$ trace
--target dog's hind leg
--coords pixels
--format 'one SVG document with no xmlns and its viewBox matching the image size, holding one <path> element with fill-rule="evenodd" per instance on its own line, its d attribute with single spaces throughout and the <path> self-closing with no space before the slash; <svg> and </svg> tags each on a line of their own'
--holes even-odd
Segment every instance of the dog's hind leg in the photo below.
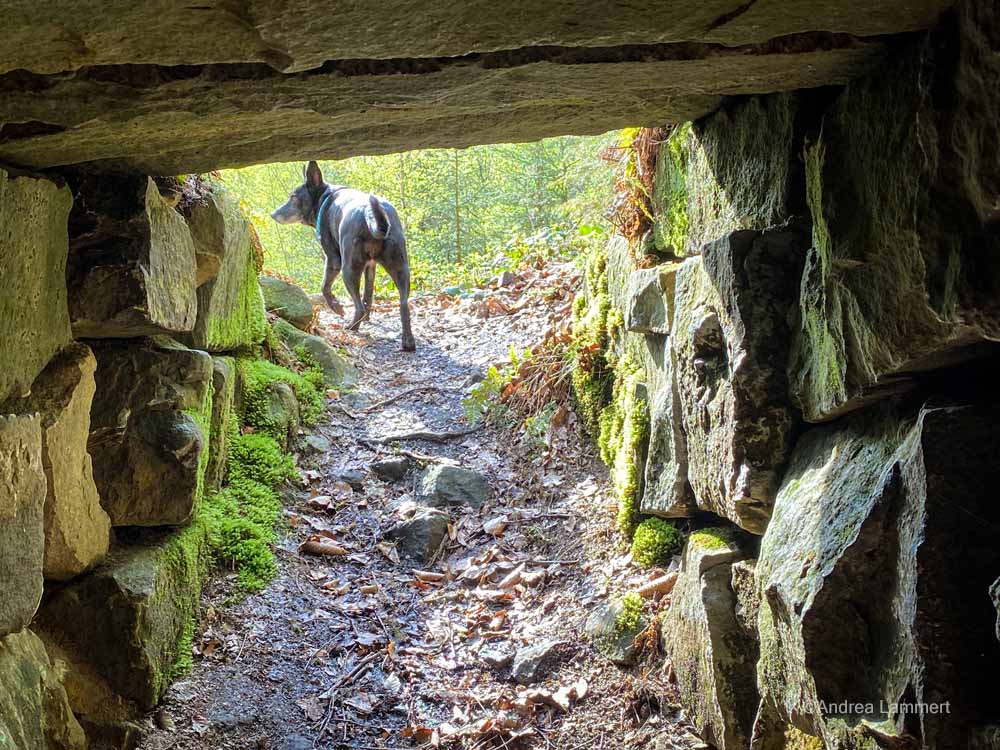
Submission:
<svg viewBox="0 0 1000 750">
<path fill-rule="evenodd" d="M 332 287 L 341 270 L 340 260 L 328 258 L 325 269 L 322 290 L 323 296 L 329 308 L 338 315 L 343 315 L 345 311 L 342 305 L 332 293 Z"/>
<path fill-rule="evenodd" d="M 366 313 L 366 318 L 370 318 L 373 306 L 373 301 L 376 269 L 373 263 L 366 267 L 365 271 L 363 300 Z"/>
<path fill-rule="evenodd" d="M 408 300 L 410 289 L 410 276 L 408 266 L 404 260 L 398 265 L 385 264 L 384 267 L 398 289 L 400 304 L 400 317 L 402 329 L 401 350 L 411 352 L 416 350 L 415 340 L 411 328 L 410 313 L 408 305 Z"/>
</svg>

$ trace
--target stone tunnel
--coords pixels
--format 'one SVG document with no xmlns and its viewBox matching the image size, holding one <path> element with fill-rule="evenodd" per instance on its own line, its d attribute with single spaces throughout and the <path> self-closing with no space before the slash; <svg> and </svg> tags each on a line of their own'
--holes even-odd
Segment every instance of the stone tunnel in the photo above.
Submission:
<svg viewBox="0 0 1000 750">
<path fill-rule="evenodd" d="M 672 146 L 656 162 L 653 229 L 639 253 L 619 237 L 590 266 L 577 327 L 595 336 L 607 367 L 594 397 L 625 400 L 623 420 L 645 413 L 641 444 L 613 448 L 641 453 L 641 477 L 630 498 L 644 515 L 713 518 L 711 533 L 691 536 L 663 637 L 685 705 L 706 742 L 722 750 L 805 748 L 1000 749 L 1000 709 L 995 698 L 1000 600 L 998 375 L 1000 331 L 1000 11 L 994 2 L 931 0 L 678 0 L 669 3 L 361 2 L 102 0 L 38 2 L 7 2 L 0 35 L 0 539 L 0 750 L 132 746 L 127 721 L 155 705 L 171 678 L 205 561 L 196 512 L 201 492 L 217 484 L 232 412 L 240 411 L 240 353 L 266 337 L 253 232 L 229 195 L 179 207 L 160 190 L 166 177 L 243 165 L 591 134 L 628 126 L 670 127 Z M 907 703 L 950 705 L 932 715 L 896 707 Z"/>
</svg>

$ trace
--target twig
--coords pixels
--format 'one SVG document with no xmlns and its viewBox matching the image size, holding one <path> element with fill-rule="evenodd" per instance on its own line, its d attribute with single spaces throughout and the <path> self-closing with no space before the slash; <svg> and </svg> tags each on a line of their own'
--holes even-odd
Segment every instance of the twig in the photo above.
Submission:
<svg viewBox="0 0 1000 750">
<path fill-rule="evenodd" d="M 339 403 L 335 402 L 331 402 L 331 406 L 341 411 L 345 415 L 352 420 L 357 420 L 360 418 L 351 412 Z"/>
<path fill-rule="evenodd" d="M 362 673 L 366 671 L 369 664 L 377 658 L 379 652 L 372 652 L 361 660 L 345 675 L 333 686 L 327 691 L 330 695 L 327 711 L 320 725 L 316 741 L 323 737 L 333 716 L 338 691 L 358 678 Z"/>
<path fill-rule="evenodd" d="M 446 390 L 433 385 L 423 385 L 411 388 L 379 401 L 362 409 L 363 413 L 370 413 L 417 393 L 434 391 L 442 394 Z"/>
<path fill-rule="evenodd" d="M 373 442 L 383 444 L 400 441 L 415 440 L 424 440 L 432 442 L 441 443 L 458 438 L 463 437 L 477 431 L 480 427 L 476 426 L 465 430 L 443 431 L 439 432 L 433 431 L 416 431 L 396 434 L 374 439 Z"/>
</svg>

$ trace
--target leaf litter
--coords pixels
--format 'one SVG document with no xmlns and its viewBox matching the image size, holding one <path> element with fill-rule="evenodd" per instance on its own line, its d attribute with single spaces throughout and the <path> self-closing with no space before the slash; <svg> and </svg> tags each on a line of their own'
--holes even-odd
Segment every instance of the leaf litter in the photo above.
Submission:
<svg viewBox="0 0 1000 750">
<path fill-rule="evenodd" d="M 669 664 L 657 652 L 654 631 L 645 634 L 645 659 L 627 671 L 599 656 L 583 636 L 583 624 L 591 609 L 630 590 L 642 590 L 651 619 L 668 604 L 675 574 L 662 570 L 651 573 L 633 567 L 613 522 L 615 510 L 606 475 L 569 405 L 567 375 L 556 353 L 570 334 L 567 321 L 580 274 L 572 263 L 527 268 L 507 287 L 486 289 L 480 299 L 425 297 L 413 302 L 418 354 L 397 352 L 398 324 L 394 304 L 381 301 L 360 333 L 347 332 L 329 312 L 320 313 L 320 334 L 350 350 L 362 375 L 356 391 L 339 390 L 320 432 L 332 443 L 329 452 L 299 457 L 301 484 L 285 488 L 287 525 L 279 549 L 279 576 L 264 592 L 246 598 L 238 593 L 234 576 L 217 577 L 207 586 L 193 649 L 193 674 L 171 687 L 161 708 L 147 722 L 141 747 L 149 750 L 443 747 L 478 749 L 621 747 L 701 748 L 679 703 Z M 451 520 L 439 553 L 429 563 L 407 559 L 384 533 L 420 503 L 418 476 L 431 463 L 458 464 L 487 476 L 494 498 L 480 509 L 448 508 Z M 523 411 L 535 412 L 555 400 L 544 441 L 529 438 L 514 424 L 488 424 L 473 432 L 460 403 L 472 376 L 502 361 L 512 347 L 534 353 L 516 372 L 504 398 Z M 530 685 L 513 682 L 510 663 L 522 649 L 549 640 L 561 643 Z M 383 482 L 367 471 L 373 460 L 405 456 L 413 468 L 401 482 Z M 421 433 L 452 435 L 427 449 L 427 441 L 384 442 L 384 436 Z M 354 487 L 339 477 L 349 470 L 366 474 Z"/>
</svg>

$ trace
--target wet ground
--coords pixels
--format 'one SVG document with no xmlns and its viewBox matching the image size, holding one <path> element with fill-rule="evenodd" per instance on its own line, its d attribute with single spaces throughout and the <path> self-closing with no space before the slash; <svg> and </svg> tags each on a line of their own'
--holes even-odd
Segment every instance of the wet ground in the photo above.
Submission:
<svg viewBox="0 0 1000 750">
<path fill-rule="evenodd" d="M 471 381 L 510 352 L 535 343 L 567 308 L 566 291 L 546 293 L 544 278 L 512 300 L 486 306 L 491 315 L 482 319 L 483 303 L 426 298 L 413 303 L 417 353 L 400 353 L 395 306 L 382 302 L 358 335 L 342 331 L 340 320 L 324 312 L 320 325 L 330 339 L 346 347 L 362 376 L 355 390 L 334 395 L 326 419 L 299 455 L 302 485 L 288 488 L 287 525 L 278 553 L 280 574 L 264 592 L 247 597 L 236 592 L 234 577 L 218 573 L 205 592 L 193 673 L 171 688 L 142 746 L 145 750 L 454 747 L 481 748 L 689 748 L 702 746 L 689 731 L 652 637 L 639 665 L 624 671 L 597 654 L 583 636 L 583 624 L 593 607 L 648 580 L 649 574 L 633 567 L 616 532 L 606 474 L 572 416 L 542 445 L 523 440 L 518 432 L 491 425 L 440 443 L 417 440 L 382 445 L 380 437 L 414 430 L 459 431 L 471 428 L 461 404 Z M 382 536 L 417 499 L 417 481 L 423 467 L 444 460 L 475 470 L 487 476 L 494 496 L 480 510 L 452 509 L 448 539 L 434 562 L 418 566 L 400 558 Z M 544 643 L 552 646 L 530 685 L 517 685 L 504 661 L 518 650 Z M 404 480 L 384 483 L 368 471 L 373 460 L 409 453 L 414 468 Z M 303 540 L 315 535 L 340 547 L 343 554 L 315 555 L 298 551 Z M 649 602 L 651 615 L 665 603 Z"/>
</svg>

